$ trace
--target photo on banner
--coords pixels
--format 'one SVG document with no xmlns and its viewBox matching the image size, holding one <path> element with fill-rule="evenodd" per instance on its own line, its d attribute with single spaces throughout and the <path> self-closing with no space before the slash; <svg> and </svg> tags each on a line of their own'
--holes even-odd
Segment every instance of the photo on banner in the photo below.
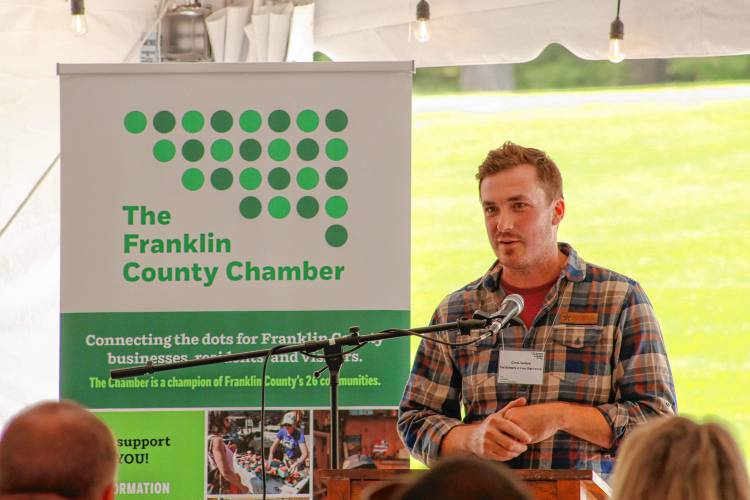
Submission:
<svg viewBox="0 0 750 500">
<path fill-rule="evenodd" d="M 410 469 L 409 454 L 398 434 L 396 428 L 398 410 L 394 408 L 355 408 L 339 410 L 340 457 L 342 469 Z M 329 468 L 330 444 L 330 410 L 314 410 L 313 415 L 313 428 L 315 457 L 313 483 L 314 481 L 313 498 L 318 499 L 326 498 L 327 492 L 325 484 L 318 478 L 318 472 Z"/>
<path fill-rule="evenodd" d="M 218 410 L 208 412 L 207 447 L 206 457 L 207 469 L 206 494 L 262 494 L 261 435 L 261 411 Z M 309 497 L 312 472 L 311 411 L 298 409 L 294 410 L 267 410 L 263 446 L 265 451 L 266 491 L 267 495 L 292 495 Z M 229 465 L 229 473 L 223 473 L 222 468 Z"/>
</svg>

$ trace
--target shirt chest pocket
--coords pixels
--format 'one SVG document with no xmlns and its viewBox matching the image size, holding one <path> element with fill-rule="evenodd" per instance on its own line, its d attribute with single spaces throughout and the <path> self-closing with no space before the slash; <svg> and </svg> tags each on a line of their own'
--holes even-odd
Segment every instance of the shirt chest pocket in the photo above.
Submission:
<svg viewBox="0 0 750 500">
<path fill-rule="evenodd" d="M 494 335 L 473 345 L 454 348 L 454 360 L 461 375 L 462 400 L 465 407 L 468 420 L 473 420 L 480 416 L 485 416 L 498 410 L 499 401 L 508 401 L 515 398 L 517 386 L 509 384 L 497 384 L 497 371 L 499 352 L 498 340 Z"/>
<path fill-rule="evenodd" d="M 478 342 L 454 348 L 453 353 L 453 357 L 456 364 L 463 379 L 470 378 L 484 378 L 489 374 L 490 366 L 497 363 L 496 358 L 496 340 L 494 335 L 484 339 L 478 341 Z M 461 338 L 460 341 L 468 341 Z"/>
<path fill-rule="evenodd" d="M 586 385 L 591 377 L 607 377 L 611 374 L 610 359 L 612 346 L 605 345 L 607 340 L 603 338 L 604 327 L 597 325 L 564 325 L 554 325 L 552 331 L 552 347 L 547 351 L 548 359 L 546 365 L 550 376 L 560 380 L 561 384 L 577 386 Z"/>
</svg>

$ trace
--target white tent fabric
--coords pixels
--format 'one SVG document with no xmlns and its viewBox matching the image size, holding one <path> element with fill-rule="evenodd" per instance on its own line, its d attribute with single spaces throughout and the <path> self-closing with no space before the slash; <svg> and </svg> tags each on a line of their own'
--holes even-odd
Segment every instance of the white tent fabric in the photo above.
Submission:
<svg viewBox="0 0 750 500">
<path fill-rule="evenodd" d="M 88 35 L 76 38 L 70 28 L 69 4 L 60 0 L 0 0 L 0 226 L 0 232 L 17 211 L 18 215 L 0 236 L 0 424 L 23 406 L 39 399 L 57 397 L 59 306 L 59 166 L 55 160 L 59 149 L 59 102 L 56 63 L 113 63 L 137 60 L 137 44 L 143 33 L 151 31 L 158 14 L 159 0 L 99 0 L 87 2 Z M 560 42 L 583 58 L 604 58 L 609 24 L 614 16 L 615 0 L 431 0 L 433 37 L 428 44 L 409 43 L 408 24 L 414 17 L 416 0 L 316 0 L 316 48 L 339 60 L 376 60 L 415 59 L 418 66 L 514 62 L 532 59 L 550 42 Z M 626 51 L 630 57 L 661 57 L 750 53 L 750 9 L 746 0 L 718 0 L 711 2 L 692 0 L 623 0 L 622 18 L 625 23 Z M 39 187 L 24 206 L 20 206 L 38 182 Z"/>
<path fill-rule="evenodd" d="M 549 44 L 558 42 L 583 59 L 607 59 L 609 27 L 616 14 L 617 0 L 430 0 L 432 36 L 427 44 L 409 40 L 409 23 L 415 19 L 416 0 L 369 0 L 365 3 L 346 0 L 318 1 L 316 7 L 316 48 L 336 60 L 396 60 L 413 59 L 417 67 L 524 62 L 534 59 Z M 750 4 L 745 0 L 622 0 L 620 15 L 625 27 L 624 50 L 628 58 L 651 58 L 708 56 L 750 53 Z"/>
</svg>

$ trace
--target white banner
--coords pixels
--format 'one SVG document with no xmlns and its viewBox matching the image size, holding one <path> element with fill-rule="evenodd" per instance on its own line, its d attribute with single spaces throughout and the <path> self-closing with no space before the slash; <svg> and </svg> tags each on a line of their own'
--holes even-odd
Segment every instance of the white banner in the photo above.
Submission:
<svg viewBox="0 0 750 500">
<path fill-rule="evenodd" d="M 293 64 L 177 65 L 66 65 L 60 66 L 62 99 L 62 313 L 112 311 L 255 310 L 409 309 L 410 165 L 411 63 Z"/>
</svg>

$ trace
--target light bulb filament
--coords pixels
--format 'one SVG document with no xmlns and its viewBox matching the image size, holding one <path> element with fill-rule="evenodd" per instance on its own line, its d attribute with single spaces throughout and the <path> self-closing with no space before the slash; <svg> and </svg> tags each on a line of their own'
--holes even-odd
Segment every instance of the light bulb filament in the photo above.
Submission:
<svg viewBox="0 0 750 500">
<path fill-rule="evenodd" d="M 88 29 L 86 20 L 85 15 L 81 14 L 81 15 L 72 15 L 72 21 L 71 25 L 73 29 L 78 36 L 87 34 Z"/>
<path fill-rule="evenodd" d="M 608 53 L 608 59 L 614 63 L 618 63 L 624 60 L 625 56 L 622 50 L 622 40 L 617 38 L 611 38 L 610 41 Z"/>
</svg>

